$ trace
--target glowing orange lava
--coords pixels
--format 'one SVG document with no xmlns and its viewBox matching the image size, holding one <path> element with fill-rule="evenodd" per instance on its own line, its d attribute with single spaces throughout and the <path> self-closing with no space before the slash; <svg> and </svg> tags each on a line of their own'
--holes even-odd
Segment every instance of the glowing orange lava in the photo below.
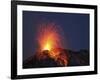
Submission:
<svg viewBox="0 0 100 80">
<path fill-rule="evenodd" d="M 63 47 L 65 43 L 62 41 L 64 41 L 63 34 L 60 32 L 62 32 L 61 28 L 57 25 L 53 23 L 43 23 L 45 24 L 41 23 L 43 24 L 39 25 L 38 32 L 37 31 L 38 35 L 37 33 L 37 39 L 40 49 L 41 52 L 47 50 L 50 52 L 47 52 L 50 57 L 53 58 L 56 62 L 57 60 L 59 64 L 64 64 L 62 65 L 66 66 L 68 62 L 67 60 L 67 57 L 63 54 L 61 54 L 59 49 L 56 48 L 63 48 Z M 42 53 L 39 55 L 44 55 Z"/>
<path fill-rule="evenodd" d="M 49 23 L 51 24 L 48 23 L 47 24 L 43 24 L 39 25 L 38 35 L 38 39 L 37 39 L 41 50 L 50 50 L 54 48 L 61 47 L 64 45 L 62 43 L 64 42 L 60 40 L 62 39 L 63 41 L 63 39 L 60 33 L 61 31 L 61 29 L 53 23 Z"/>
<path fill-rule="evenodd" d="M 44 50 L 51 50 L 51 46 L 52 48 L 51 43 L 52 42 L 47 42 L 43 49 Z"/>
</svg>

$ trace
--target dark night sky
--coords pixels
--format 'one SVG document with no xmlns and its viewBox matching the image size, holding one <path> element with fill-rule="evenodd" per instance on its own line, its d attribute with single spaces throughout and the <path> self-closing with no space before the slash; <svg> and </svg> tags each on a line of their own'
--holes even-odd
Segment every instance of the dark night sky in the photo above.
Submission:
<svg viewBox="0 0 100 80">
<path fill-rule="evenodd" d="M 89 14 L 83 14 L 67 13 L 57 13 L 45 12 L 41 12 L 27 11 L 23 11 L 23 58 L 25 59 L 34 54 L 36 50 L 37 46 L 36 46 L 37 44 L 35 40 L 36 34 L 35 36 L 37 25 L 38 24 L 41 22 L 53 22 L 59 25 L 60 25 L 60 26 L 64 32 L 66 38 L 68 43 L 68 49 L 75 50 L 85 49 L 89 49 Z"/>
</svg>

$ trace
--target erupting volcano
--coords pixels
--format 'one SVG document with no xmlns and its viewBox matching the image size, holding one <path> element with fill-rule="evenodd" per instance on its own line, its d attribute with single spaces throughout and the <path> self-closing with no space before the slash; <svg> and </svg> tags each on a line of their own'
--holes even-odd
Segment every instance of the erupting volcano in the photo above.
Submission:
<svg viewBox="0 0 100 80">
<path fill-rule="evenodd" d="M 61 67 L 80 66 L 85 66 L 90 65 L 90 48 L 89 29 L 90 31 L 89 24 L 90 20 L 89 19 L 89 14 L 71 13 L 60 12 L 44 11 L 25 11 L 24 9 L 23 14 L 23 23 L 22 44 L 22 50 L 23 56 L 22 54 L 23 64 L 23 68 L 38 68 L 57 67 Z"/>
<path fill-rule="evenodd" d="M 41 23 L 38 27 L 37 34 L 37 39 L 39 47 L 39 50 L 37 54 L 35 54 L 39 56 L 36 56 L 40 59 L 38 60 L 42 60 L 48 57 L 44 57 L 46 56 L 44 55 L 48 55 L 49 58 L 53 59 L 58 65 L 63 66 L 67 66 L 68 62 L 68 56 L 66 56 L 66 52 L 65 54 L 63 50 L 62 50 L 64 46 L 65 43 L 64 42 L 63 33 L 60 32 L 63 32 L 61 28 L 57 25 L 53 23 L 47 23 L 45 24 L 44 22 L 42 25 Z"/>
</svg>

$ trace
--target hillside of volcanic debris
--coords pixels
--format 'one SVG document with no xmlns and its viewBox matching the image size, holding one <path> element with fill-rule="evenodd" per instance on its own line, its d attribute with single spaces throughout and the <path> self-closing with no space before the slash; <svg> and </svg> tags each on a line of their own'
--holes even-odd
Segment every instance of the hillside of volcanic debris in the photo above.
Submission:
<svg viewBox="0 0 100 80">
<path fill-rule="evenodd" d="M 37 68 L 52 67 L 57 67 L 72 66 L 84 66 L 89 65 L 89 51 L 86 50 L 74 51 L 69 50 L 65 49 L 57 48 L 59 49 L 54 49 L 51 51 L 47 50 L 41 51 L 39 53 L 39 51 L 34 54 L 34 55 L 23 61 L 23 68 Z"/>
</svg>

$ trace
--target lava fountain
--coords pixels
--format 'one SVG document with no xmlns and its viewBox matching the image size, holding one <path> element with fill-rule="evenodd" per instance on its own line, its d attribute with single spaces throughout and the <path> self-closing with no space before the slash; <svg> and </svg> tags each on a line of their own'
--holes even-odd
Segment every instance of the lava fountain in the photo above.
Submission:
<svg viewBox="0 0 100 80">
<path fill-rule="evenodd" d="M 38 55 L 40 56 L 37 56 L 41 58 L 39 59 L 44 59 L 44 51 L 48 51 L 46 52 L 49 56 L 49 57 L 55 60 L 55 62 L 61 66 L 67 66 L 68 62 L 68 56 L 65 55 L 68 54 L 63 51 L 65 43 L 64 40 L 65 42 L 63 35 L 62 31 L 63 33 L 63 31 L 60 26 L 59 26 L 54 23 L 43 23 L 39 25 L 38 24 L 37 36 L 37 40 L 39 45 L 40 53 Z"/>
</svg>

